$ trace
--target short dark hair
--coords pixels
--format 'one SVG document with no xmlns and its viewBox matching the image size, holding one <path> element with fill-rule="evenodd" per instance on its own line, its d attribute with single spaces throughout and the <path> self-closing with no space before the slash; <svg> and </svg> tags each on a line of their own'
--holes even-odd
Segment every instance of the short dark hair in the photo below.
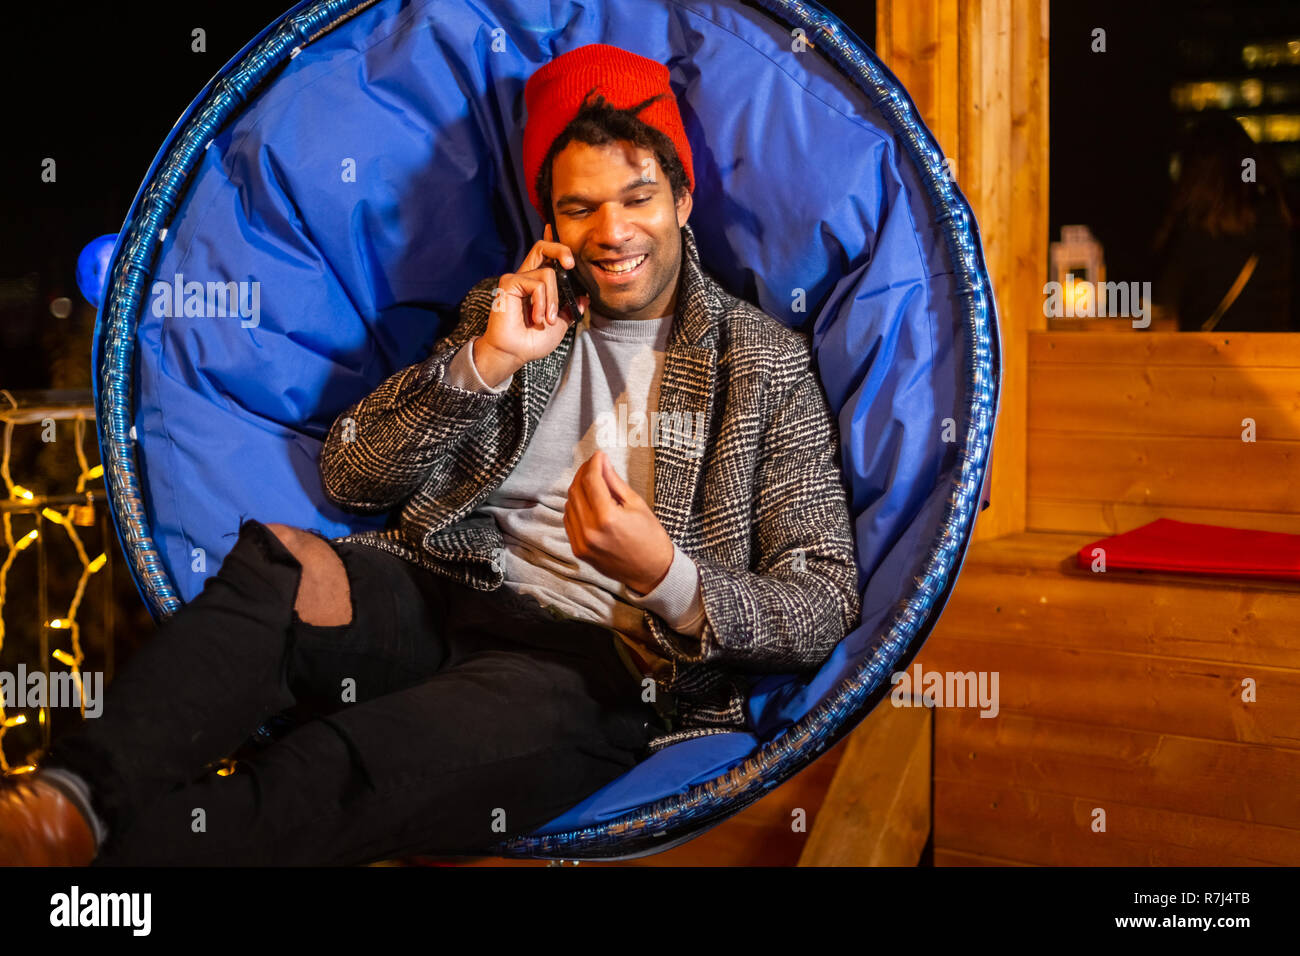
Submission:
<svg viewBox="0 0 1300 956">
<path fill-rule="evenodd" d="M 639 119 L 638 113 L 652 103 L 668 94 L 660 93 L 631 107 L 621 109 L 613 106 L 600 93 L 591 101 L 594 87 L 586 96 L 577 114 L 555 139 L 543 160 L 534 185 L 549 221 L 551 214 L 553 160 L 570 142 L 577 141 L 592 145 L 604 145 L 618 141 L 629 141 L 639 147 L 653 150 L 660 167 L 668 177 L 675 202 L 689 189 L 686 173 L 671 139 L 662 132 Z"/>
</svg>

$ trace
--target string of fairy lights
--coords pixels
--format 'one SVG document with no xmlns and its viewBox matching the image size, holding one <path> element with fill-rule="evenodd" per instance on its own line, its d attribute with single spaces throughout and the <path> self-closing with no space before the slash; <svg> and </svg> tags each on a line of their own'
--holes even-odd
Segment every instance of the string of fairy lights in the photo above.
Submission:
<svg viewBox="0 0 1300 956">
<path fill-rule="evenodd" d="M 67 669 L 76 688 L 83 718 L 85 709 L 81 667 L 84 659 L 78 614 L 89 579 L 106 565 L 108 558 L 104 551 L 90 559 L 77 529 L 96 524 L 95 492 L 86 490 L 87 483 L 103 477 L 103 466 L 89 464 L 84 451 L 88 413 L 93 421 L 93 410 L 82 407 L 71 409 L 32 408 L 19 410 L 19 404 L 9 392 L 0 388 L 0 393 L 13 408 L 0 410 L 4 420 L 3 449 L 0 458 L 0 471 L 8 496 L 2 515 L 5 555 L 0 567 L 0 653 L 3 649 L 6 630 L 5 619 L 9 571 L 22 554 L 39 541 L 46 528 L 57 527 L 69 538 L 81 564 L 81 574 L 66 610 L 61 616 L 46 617 L 43 590 L 40 602 L 43 629 L 41 646 L 45 654 L 47 635 L 67 635 L 66 646 L 49 650 L 50 658 Z M 40 495 L 13 480 L 10 469 L 13 432 L 16 425 L 27 424 L 51 428 L 59 418 L 75 421 L 75 449 L 79 470 L 73 495 Z M 0 694 L 0 774 L 30 773 L 36 769 L 32 763 L 10 766 L 5 753 L 4 734 L 28 721 L 25 714 L 7 714 L 4 698 Z M 28 513 L 36 518 L 36 527 L 15 539 L 13 518 Z M 43 729 L 48 726 L 50 700 L 44 699 L 38 710 L 38 719 Z M 49 660 L 44 660 L 41 667 L 49 668 Z"/>
</svg>

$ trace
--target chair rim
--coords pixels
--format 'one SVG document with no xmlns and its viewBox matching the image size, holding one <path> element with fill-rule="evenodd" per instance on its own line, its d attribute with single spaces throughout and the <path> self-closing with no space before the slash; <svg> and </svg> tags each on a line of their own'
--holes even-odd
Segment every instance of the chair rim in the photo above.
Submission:
<svg viewBox="0 0 1300 956">
<path fill-rule="evenodd" d="M 493 855 L 544 859 L 615 860 L 645 856 L 684 843 L 751 804 L 801 770 L 855 728 L 887 692 L 887 676 L 914 658 L 946 604 L 970 543 L 993 434 L 1001 376 L 996 310 L 976 225 L 968 203 L 944 171 L 942 151 L 919 118 L 911 98 L 877 56 L 837 18 L 806 0 L 753 0 L 787 28 L 801 27 L 813 43 L 870 101 L 890 125 L 919 174 L 958 278 L 955 296 L 964 303 L 966 388 L 964 428 L 944 513 L 912 593 L 897 606 L 868 657 L 809 713 L 716 778 L 599 824 L 553 834 L 517 836 L 483 848 Z M 216 74 L 177 122 L 155 158 L 131 206 L 113 252 L 108 286 L 97 319 L 94 350 L 96 416 L 111 514 L 138 589 L 156 619 L 166 619 L 183 605 L 160 559 L 145 514 L 138 468 L 138 446 L 131 423 L 136 327 L 162 238 L 211 139 L 258 94 L 260 86 L 301 49 L 379 0 L 301 0 L 257 35 Z"/>
</svg>

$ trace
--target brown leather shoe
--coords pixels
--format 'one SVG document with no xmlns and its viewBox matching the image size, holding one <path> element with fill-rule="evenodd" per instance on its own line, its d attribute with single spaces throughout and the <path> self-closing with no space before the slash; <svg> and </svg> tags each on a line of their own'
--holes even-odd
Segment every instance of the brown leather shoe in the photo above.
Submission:
<svg viewBox="0 0 1300 956">
<path fill-rule="evenodd" d="M 40 778 L 38 772 L 0 779 L 0 866 L 87 866 L 96 854 L 94 835 L 90 826 L 72 801 L 58 787 Z"/>
</svg>

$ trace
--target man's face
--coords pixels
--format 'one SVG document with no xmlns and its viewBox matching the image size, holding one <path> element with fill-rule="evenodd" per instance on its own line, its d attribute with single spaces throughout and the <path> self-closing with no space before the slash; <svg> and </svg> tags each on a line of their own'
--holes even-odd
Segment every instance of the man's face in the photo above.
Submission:
<svg viewBox="0 0 1300 956">
<path fill-rule="evenodd" d="M 686 223 L 693 203 L 688 191 L 679 203 L 674 203 L 670 182 L 657 163 L 653 151 L 622 141 L 601 146 L 572 142 L 554 158 L 552 169 L 552 193 L 558 240 L 574 252 L 579 277 L 592 296 L 591 307 L 607 318 L 653 319 L 674 313 L 682 253 L 680 227 Z M 630 265 L 636 266 L 620 274 L 611 267 L 626 269 Z"/>
</svg>

